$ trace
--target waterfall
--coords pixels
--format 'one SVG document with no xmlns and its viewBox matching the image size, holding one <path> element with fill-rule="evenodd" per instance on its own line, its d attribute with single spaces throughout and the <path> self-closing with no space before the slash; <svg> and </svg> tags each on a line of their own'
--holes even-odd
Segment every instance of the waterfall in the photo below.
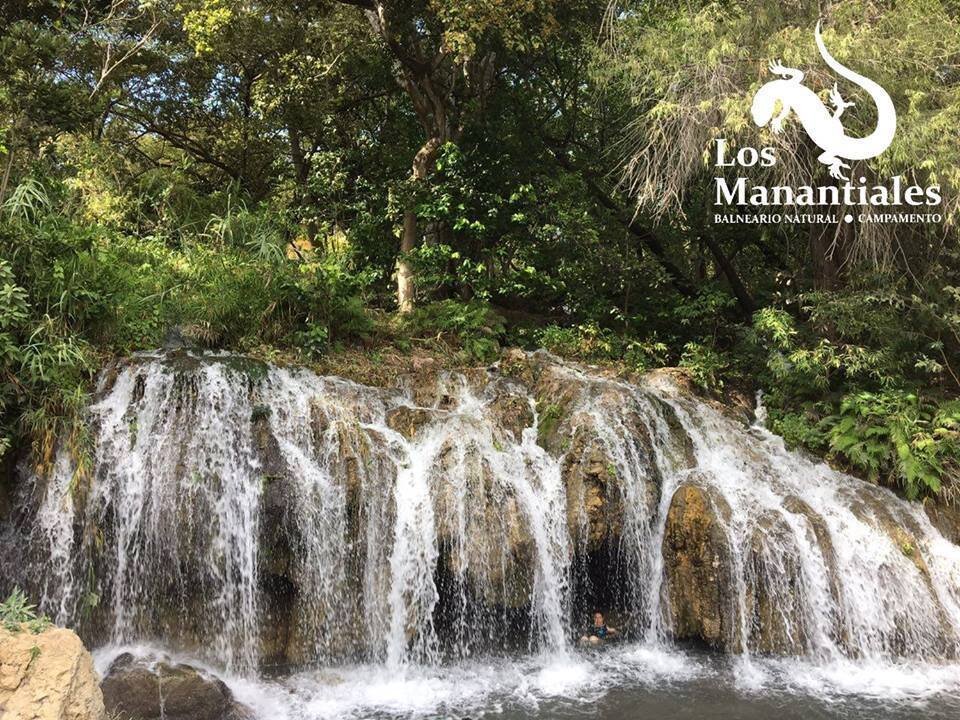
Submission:
<svg viewBox="0 0 960 720">
<path fill-rule="evenodd" d="M 878 660 L 901 656 L 919 658 L 955 658 L 960 650 L 960 548 L 946 540 L 932 524 L 920 504 L 902 501 L 891 492 L 831 470 L 827 465 L 786 449 L 782 440 L 757 424 L 745 429 L 737 427 L 718 410 L 679 392 L 675 386 L 660 382 L 652 386 L 674 409 L 694 447 L 698 471 L 723 498 L 730 511 L 727 528 L 738 571 L 734 585 L 741 623 L 738 632 L 743 651 L 750 652 L 757 628 L 750 625 L 749 588 L 762 588 L 790 645 L 823 662 L 844 656 Z"/>
<path fill-rule="evenodd" d="M 391 389 L 374 388 L 230 354 L 143 353 L 103 373 L 88 414 L 94 440 L 90 478 L 78 482 L 70 454 L 61 451 L 49 476 L 32 478 L 21 504 L 36 509 L 32 521 L 12 523 L 6 533 L 25 533 L 26 561 L 3 570 L 38 593 L 43 610 L 101 643 L 157 642 L 177 647 L 247 676 L 263 665 L 322 666 L 359 661 L 390 667 L 432 666 L 485 654 L 530 653 L 557 657 L 569 653 L 594 606 L 610 610 L 630 638 L 653 648 L 694 635 L 744 657 L 786 653 L 825 662 L 841 659 L 954 659 L 960 652 L 960 550 L 936 530 L 921 507 L 786 449 L 779 438 L 686 390 L 664 372 L 632 383 L 565 364 L 542 353 L 521 357 L 518 373 L 505 365 L 481 372 L 410 378 Z M 699 521 L 713 544 L 716 614 L 692 632 L 679 621 L 685 597 L 704 588 L 679 587 L 674 546 L 687 530 L 676 526 L 681 495 L 710 509 Z"/>
</svg>

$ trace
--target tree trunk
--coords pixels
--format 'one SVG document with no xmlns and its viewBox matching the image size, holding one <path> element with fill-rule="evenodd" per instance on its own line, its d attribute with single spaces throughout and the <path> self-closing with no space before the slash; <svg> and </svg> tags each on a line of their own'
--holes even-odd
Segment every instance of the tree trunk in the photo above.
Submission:
<svg viewBox="0 0 960 720">
<path fill-rule="evenodd" d="M 756 308 L 754 300 L 737 272 L 735 267 L 729 257 L 724 254 L 719 244 L 712 237 L 702 236 L 704 241 L 722 272 L 726 277 L 741 310 L 745 316 L 749 317 L 755 312 Z"/>
<path fill-rule="evenodd" d="M 419 16 L 399 13 L 399 22 L 393 11 L 405 5 L 381 0 L 340 0 L 341 3 L 362 8 L 373 30 L 384 42 L 398 64 L 397 82 L 408 96 L 418 120 L 428 139 L 417 153 L 413 162 L 412 177 L 415 198 L 418 185 L 426 180 L 434 165 L 438 151 L 445 142 L 456 142 L 462 130 L 459 110 L 462 105 L 457 98 L 457 88 L 463 85 L 462 74 L 466 74 L 467 86 L 471 83 L 469 68 L 454 62 L 450 50 L 442 45 L 431 48 L 425 43 Z M 415 303 L 415 287 L 413 270 L 406 256 L 419 245 L 420 235 L 415 208 L 412 204 L 405 209 L 397 270 L 397 295 L 399 312 L 406 315 L 413 310 Z M 466 90 L 471 99 L 481 101 L 493 83 L 493 53 L 478 64 L 481 74 L 479 84 Z M 442 237 L 442 228 L 437 234 Z"/>
<path fill-rule="evenodd" d="M 838 258 L 840 251 L 839 243 L 834 243 L 837 237 L 835 225 L 827 224 L 811 224 L 809 230 L 809 245 L 811 257 L 814 290 L 832 291 L 839 285 L 840 273 Z"/>
<path fill-rule="evenodd" d="M 411 201 L 404 213 L 403 228 L 400 247 L 400 256 L 397 266 L 397 287 L 398 307 L 401 314 L 408 314 L 413 311 L 415 304 L 415 291 L 414 274 L 406 255 L 415 249 L 419 243 L 418 222 L 415 209 L 415 199 Z M 426 180 L 434 163 L 441 144 L 440 137 L 431 137 L 416 154 L 413 164 L 411 178 L 415 187 Z"/>
<path fill-rule="evenodd" d="M 288 135 L 290 144 L 291 158 L 298 188 L 298 200 L 302 208 L 309 201 L 315 206 L 315 198 L 309 188 L 309 176 L 310 168 L 302 146 L 299 130 L 292 124 L 288 128 Z M 312 217 L 305 223 L 305 231 L 310 242 L 314 246 L 318 230 L 316 222 Z"/>
</svg>

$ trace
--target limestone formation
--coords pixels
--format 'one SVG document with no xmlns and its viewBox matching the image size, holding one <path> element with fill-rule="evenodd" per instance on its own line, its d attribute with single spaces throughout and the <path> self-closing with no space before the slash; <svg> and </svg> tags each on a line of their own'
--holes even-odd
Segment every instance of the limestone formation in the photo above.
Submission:
<svg viewBox="0 0 960 720">
<path fill-rule="evenodd" d="M 680 486 L 674 494 L 667 516 L 663 546 L 669 604 L 669 627 L 676 638 L 682 640 L 699 640 L 715 648 L 727 651 L 738 651 L 739 641 L 736 623 L 735 596 L 732 585 L 731 551 L 725 529 L 729 513 L 724 499 L 711 489 L 688 483 Z"/>
<path fill-rule="evenodd" d="M 955 542 L 957 521 L 948 508 L 911 506 L 887 492 L 786 453 L 760 429 L 744 427 L 745 418 L 697 395 L 685 374 L 666 370 L 627 380 L 608 371 L 579 367 L 542 353 L 505 352 L 499 365 L 456 374 L 427 362 L 386 389 L 223 355 L 200 357 L 179 351 L 166 356 L 133 358 L 104 373 L 91 414 L 98 445 L 93 479 L 98 491 L 77 500 L 71 494 L 69 461 L 20 503 L 22 517 L 40 516 L 33 498 L 72 532 L 37 532 L 21 539 L 31 564 L 24 573 L 0 551 L 0 563 L 37 598 L 58 582 L 69 584 L 66 615 L 93 645 L 117 637 L 115 607 L 126 608 L 122 641 L 160 637 L 172 647 L 201 655 L 216 641 L 233 655 L 221 658 L 239 672 L 392 659 L 428 661 L 505 647 L 499 635 L 505 628 L 519 648 L 564 641 L 570 618 L 596 606 L 621 614 L 634 638 L 663 624 L 673 637 L 722 651 L 796 655 L 821 652 L 953 657 L 960 646 L 941 543 L 930 523 Z M 117 667 L 112 680 L 151 686 L 190 674 L 167 663 L 167 670 Z M 47 578 L 52 541 L 74 561 L 62 578 Z M 83 607 L 89 577 L 97 578 L 99 602 Z M 842 540 L 849 529 L 861 539 L 855 555 Z M 117 552 L 137 552 L 120 574 Z M 217 703 L 215 683 L 202 691 Z"/>
</svg>

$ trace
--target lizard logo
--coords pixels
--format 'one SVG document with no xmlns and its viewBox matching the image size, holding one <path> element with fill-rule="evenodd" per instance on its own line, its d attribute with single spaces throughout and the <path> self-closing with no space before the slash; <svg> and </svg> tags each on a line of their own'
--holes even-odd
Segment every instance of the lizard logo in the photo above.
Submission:
<svg viewBox="0 0 960 720">
<path fill-rule="evenodd" d="M 858 85 L 868 93 L 877 108 L 877 124 L 872 133 L 862 138 L 846 136 L 841 120 L 844 111 L 855 104 L 843 99 L 835 82 L 829 98 L 834 108 L 832 113 L 814 92 L 803 85 L 804 74 L 801 70 L 785 67 L 778 61 L 770 62 L 769 70 L 784 79 L 767 82 L 757 91 L 752 103 L 751 114 L 755 123 L 761 127 L 769 124 L 774 133 L 782 132 L 784 121 L 791 111 L 795 112 L 802 126 L 813 142 L 824 151 L 817 159 L 829 167 L 830 175 L 836 179 L 847 179 L 841 171 L 850 167 L 844 160 L 864 160 L 878 156 L 888 148 L 893 139 L 897 123 L 896 110 L 888 93 L 877 83 L 842 65 L 827 50 L 821 35 L 821 22 L 818 21 L 815 32 L 816 44 L 825 63 L 840 76 Z M 779 112 L 775 113 L 778 100 L 780 104 Z"/>
</svg>

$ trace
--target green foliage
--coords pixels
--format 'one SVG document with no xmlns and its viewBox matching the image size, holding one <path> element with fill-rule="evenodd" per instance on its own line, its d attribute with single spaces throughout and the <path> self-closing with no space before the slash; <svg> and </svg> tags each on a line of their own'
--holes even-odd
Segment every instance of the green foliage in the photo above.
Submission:
<svg viewBox="0 0 960 720">
<path fill-rule="evenodd" d="M 500 350 L 500 339 L 505 331 L 503 319 L 487 305 L 476 301 L 465 303 L 453 300 L 447 300 L 429 304 L 416 310 L 407 322 L 407 329 L 413 336 L 447 343 L 456 349 L 468 361 L 490 362 L 496 358 Z"/>
<path fill-rule="evenodd" d="M 600 327 L 597 323 L 592 322 L 574 327 L 563 327 L 552 324 L 542 329 L 538 337 L 538 344 L 548 350 L 564 357 L 585 360 L 615 360 L 619 355 L 621 340 L 612 330 Z"/>
<path fill-rule="evenodd" d="M 10 262 L 0 260 L 0 404 L 0 455 L 7 451 L 22 430 L 33 440 L 35 457 L 41 465 L 50 461 L 56 439 L 60 438 L 78 452 L 86 440 L 83 425 L 79 420 L 85 398 L 82 388 L 94 365 L 93 352 L 87 342 L 73 333 L 60 316 L 48 313 L 38 314 L 24 288 L 19 285 Z"/>
<path fill-rule="evenodd" d="M 952 136 L 943 128 L 955 125 L 960 104 L 960 88 L 953 79 L 952 60 L 960 49 L 960 18 L 953 3 L 936 0 L 878 5 L 867 0 L 845 0 L 825 6 L 809 3 L 772 3 L 759 0 L 740 0 L 736 2 L 640 3 L 615 26 L 616 40 L 604 47 L 597 69 L 607 83 L 630 96 L 636 114 L 627 140 L 633 150 L 626 164 L 642 205 L 655 213 L 683 212 L 683 200 L 697 184 L 714 175 L 702 172 L 714 163 L 714 140 L 723 136 L 733 145 L 780 146 L 782 154 L 804 141 L 804 131 L 792 114 L 784 128 L 785 143 L 767 128 L 758 129 L 749 116 L 751 98 L 769 76 L 759 70 L 776 57 L 791 68 L 817 67 L 819 60 L 812 31 L 819 18 L 824 20 L 826 45 L 841 63 L 864 69 L 889 92 L 898 108 L 898 132 L 889 151 L 872 162 L 877 176 L 912 175 L 941 185 L 954 199 L 960 184 L 960 158 Z M 780 161 L 768 171 L 769 185 L 809 183 L 811 170 L 805 162 Z M 843 122 L 861 137 L 872 129 L 871 103 L 855 98 L 857 105 Z M 804 84 L 825 95 L 834 79 L 830 74 L 808 73 Z M 922 70 L 932 57 L 943 63 L 935 70 Z M 959 207 L 955 199 L 945 203 L 946 212 L 956 214 Z M 913 30 L 922 26 L 938 28 L 935 33 L 918 33 Z"/>
<path fill-rule="evenodd" d="M 561 419 L 563 412 L 561 407 L 556 404 L 547 404 L 545 407 L 538 407 L 539 416 L 538 419 L 538 436 L 541 442 L 547 441 L 553 433 Z"/>
<path fill-rule="evenodd" d="M 90 438 L 82 419 L 91 377 L 106 357 L 161 345 L 173 335 L 192 344 L 329 364 L 340 351 L 363 347 L 373 364 L 383 364 L 387 340 L 404 352 L 420 347 L 465 363 L 490 362 L 505 342 L 539 347 L 585 363 L 613 363 L 637 372 L 679 363 L 708 391 L 765 389 L 771 426 L 791 444 L 829 455 L 845 467 L 918 496 L 954 485 L 956 467 L 953 410 L 960 384 L 960 254 L 956 250 L 960 158 L 954 132 L 960 110 L 956 65 L 960 31 L 954 6 L 938 0 L 882 4 L 845 0 L 824 5 L 758 2 L 626 2 L 613 13 L 607 0 L 514 0 L 386 2 L 379 30 L 354 3 L 187 0 L 171 3 L 91 4 L 83 14 L 49 1 L 0 8 L 0 453 L 28 445 L 42 470 L 62 442 L 79 459 L 73 492 L 86 492 Z M 811 31 L 822 10 L 830 50 L 889 89 L 898 108 L 898 135 L 888 152 L 856 170 L 872 178 L 903 174 L 912 182 L 942 184 L 944 224 L 855 224 L 825 252 L 808 226 L 724 226 L 712 223 L 713 142 L 724 136 L 731 146 L 775 144 L 779 162 L 752 177 L 768 184 L 810 184 L 820 169 L 793 117 L 776 138 L 749 120 L 750 101 L 772 58 L 806 69 L 811 89 L 827 94 L 834 78 L 820 70 Z M 400 259 L 414 269 L 417 309 L 410 317 L 373 323 L 398 308 L 394 278 Z M 852 134 L 867 134 L 873 121 L 869 102 L 858 101 L 843 118 Z M 401 256 L 399 238 L 415 224 L 414 248 Z M 103 75 L 105 56 L 121 61 Z"/>
<path fill-rule="evenodd" d="M 46 190 L 40 182 L 34 178 L 28 177 L 15 187 L 0 209 L 4 214 L 14 221 L 24 223 L 33 221 L 51 208 L 51 202 Z"/>
<path fill-rule="evenodd" d="M 50 620 L 44 615 L 38 616 L 35 611 L 35 606 L 28 603 L 25 595 L 17 586 L 6 600 L 0 603 L 0 625 L 10 632 L 18 632 L 24 624 L 32 634 L 38 634 L 50 626 Z"/>
<path fill-rule="evenodd" d="M 329 332 L 327 328 L 321 325 L 314 325 L 303 331 L 297 335 L 296 340 L 297 344 L 306 352 L 310 355 L 317 357 L 323 356 L 328 349 L 329 343 Z"/>
<path fill-rule="evenodd" d="M 960 477 L 960 402 L 955 401 L 938 406 L 911 393 L 891 392 L 879 394 L 864 392 L 846 396 L 840 404 L 839 413 L 827 417 L 822 421 L 829 443 L 830 450 L 847 463 L 864 472 L 874 481 L 883 479 L 890 484 L 900 484 L 910 499 L 939 492 L 944 482 L 956 482 Z"/>
<path fill-rule="evenodd" d="M 19 332 L 26 323 L 28 315 L 27 293 L 24 289 L 15 284 L 11 268 L 8 262 L 0 261 L 0 327 L 0 361 L 4 370 L 3 382 L 0 386 L 0 411 L 3 415 L 15 401 L 18 390 L 11 370 L 19 367 L 23 359 L 23 352 L 17 339 Z M 0 439 L 0 455 L 4 454 L 12 443 L 12 433 L 10 427 L 4 427 Z"/>
<path fill-rule="evenodd" d="M 753 327 L 757 342 L 765 349 L 767 369 L 771 383 L 772 427 L 791 443 L 829 452 L 843 465 L 873 480 L 902 488 L 910 498 L 939 493 L 942 487 L 956 485 L 960 458 L 957 429 L 957 402 L 936 391 L 936 385 L 950 380 L 949 358 L 942 351 L 952 332 L 951 314 L 942 311 L 954 301 L 948 289 L 936 299 L 936 310 L 918 295 L 906 298 L 889 288 L 810 293 L 800 297 L 800 305 L 807 317 L 806 325 L 799 325 L 793 315 L 768 307 L 755 313 Z"/>
<path fill-rule="evenodd" d="M 563 357 L 593 362 L 621 361 L 634 371 L 641 372 L 665 365 L 668 357 L 668 345 L 655 339 L 643 340 L 616 333 L 609 328 L 602 328 L 594 321 L 572 327 L 563 327 L 556 325 L 548 325 L 536 334 L 535 344 Z"/>
<path fill-rule="evenodd" d="M 312 351 L 321 350 L 330 341 L 364 340 L 373 331 L 373 323 L 366 311 L 363 296 L 372 281 L 375 274 L 367 272 L 355 272 L 350 266 L 349 258 L 342 254 L 333 254 L 322 257 L 312 258 L 295 266 L 296 278 L 291 289 L 290 305 L 301 309 L 308 336 L 300 336 L 316 347 Z"/>
<path fill-rule="evenodd" d="M 684 350 L 680 360 L 680 366 L 688 370 L 694 381 L 705 390 L 712 392 L 722 390 L 723 386 L 722 375 L 727 366 L 727 361 L 714 349 L 701 343 L 691 342 L 684 346 Z"/>
<path fill-rule="evenodd" d="M 349 253 L 288 258 L 279 243 L 279 231 L 265 229 L 275 222 L 267 212 L 258 217 L 242 208 L 213 218 L 193 234 L 181 233 L 177 244 L 158 236 L 132 237 L 116 231 L 88 227 L 48 212 L 23 223 L 19 218 L 0 224 L 0 250 L 9 260 L 0 261 L 0 454 L 14 445 L 19 435 L 30 439 L 38 469 L 48 468 L 58 441 L 65 441 L 79 461 L 74 487 L 80 493 L 85 487 L 89 439 L 83 418 L 89 381 L 99 364 L 98 352 L 122 353 L 162 345 L 173 327 L 200 346 L 229 346 L 245 351 L 271 344 L 302 346 L 308 354 L 323 353 L 329 341 L 348 342 L 364 338 L 372 326 L 360 296 L 369 274 L 351 272 Z"/>
</svg>

